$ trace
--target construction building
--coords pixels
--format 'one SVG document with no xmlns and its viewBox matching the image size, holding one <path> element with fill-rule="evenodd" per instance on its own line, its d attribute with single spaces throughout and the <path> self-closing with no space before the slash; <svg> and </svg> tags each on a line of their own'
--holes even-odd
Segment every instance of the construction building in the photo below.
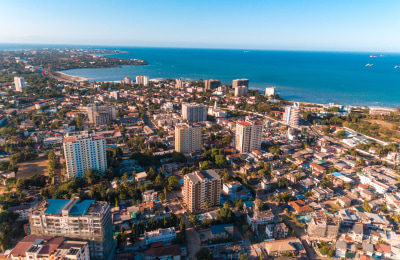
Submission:
<svg viewBox="0 0 400 260">
<path fill-rule="evenodd" d="M 208 198 L 209 207 L 214 207 L 220 205 L 221 184 L 222 186 L 221 178 L 215 170 L 207 170 L 205 171 L 197 171 L 188 174 L 184 176 L 184 186 L 183 193 L 184 201 L 191 212 L 194 212 L 206 209 L 205 203 Z"/>
<path fill-rule="evenodd" d="M 90 259 L 108 259 L 113 252 L 115 245 L 113 238 L 113 230 L 111 218 L 110 205 L 105 202 L 100 202 L 93 200 L 88 200 L 80 201 L 79 197 L 75 197 L 71 199 L 49 199 L 39 202 L 32 210 L 29 220 L 31 234 L 36 235 L 57 237 L 60 236 L 64 238 L 85 241 L 89 243 Z"/>
<path fill-rule="evenodd" d="M 201 137 L 202 129 L 200 125 L 195 125 L 197 124 L 191 125 L 183 123 L 175 125 L 175 151 L 181 153 L 188 154 L 194 151 L 199 152 L 203 151 L 202 150 L 201 141 Z"/>
<path fill-rule="evenodd" d="M 236 149 L 241 153 L 249 153 L 255 150 L 261 150 L 261 138 L 263 130 L 263 126 L 262 123 L 255 121 L 238 121 L 236 124 L 236 136 L 235 140 L 236 144 Z"/>
<path fill-rule="evenodd" d="M 66 160 L 66 174 L 69 179 L 76 177 L 82 177 L 85 172 L 90 169 L 96 170 L 103 174 L 107 169 L 106 144 L 104 135 L 100 134 L 88 134 L 88 132 L 82 132 L 76 135 L 72 135 L 68 134 L 64 137 L 63 142 L 64 155 Z"/>
<path fill-rule="evenodd" d="M 182 104 L 182 118 L 183 120 L 187 120 L 189 123 L 194 122 L 199 122 L 206 121 L 207 119 L 207 108 L 205 105 L 199 104 L 195 104 L 186 103 Z"/>
<path fill-rule="evenodd" d="M 94 104 L 89 104 L 88 107 L 88 121 L 96 126 L 106 125 L 108 124 L 110 120 L 116 120 L 116 114 L 117 114 L 115 106 L 98 106 Z"/>
<path fill-rule="evenodd" d="M 313 217 L 308 225 L 307 233 L 311 240 L 316 240 L 326 239 L 331 240 L 336 240 L 337 236 L 339 232 L 340 222 L 340 220 L 326 214 L 317 214 L 317 215 Z"/>
</svg>

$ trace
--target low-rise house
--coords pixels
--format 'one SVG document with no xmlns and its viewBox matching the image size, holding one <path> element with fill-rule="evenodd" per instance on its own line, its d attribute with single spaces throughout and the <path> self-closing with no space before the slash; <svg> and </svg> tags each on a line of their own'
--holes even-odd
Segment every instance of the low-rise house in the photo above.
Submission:
<svg viewBox="0 0 400 260">
<path fill-rule="evenodd" d="M 6 210 L 13 212 L 13 213 L 17 213 L 19 215 L 18 220 L 25 220 L 29 219 L 29 216 L 31 212 L 31 206 L 29 205 L 21 205 L 17 206 L 10 207 Z"/>
<path fill-rule="evenodd" d="M 211 238 L 227 238 L 231 236 L 233 236 L 234 229 L 233 224 L 222 224 L 220 225 L 212 225 L 211 228 Z"/>
<path fill-rule="evenodd" d="M 254 213 L 248 213 L 247 216 L 247 222 L 250 227 L 251 227 L 252 231 L 256 231 L 260 228 L 264 229 L 266 225 L 273 222 L 275 218 L 275 216 L 271 210 L 267 211 L 261 211 L 255 210 Z"/>
<path fill-rule="evenodd" d="M 298 201 L 292 201 L 288 203 L 296 212 L 298 214 L 308 214 L 312 212 L 313 210 L 308 204 L 307 206 L 305 202 L 301 200 L 296 200 Z"/>
<path fill-rule="evenodd" d="M 89 250 L 89 246 L 87 242 L 79 241 L 69 241 L 62 237 L 41 236 L 31 235 L 22 239 L 11 251 L 8 256 L 11 260 L 28 260 L 33 259 L 37 260 L 60 259 L 90 260 Z"/>
<path fill-rule="evenodd" d="M 143 202 L 155 201 L 157 198 L 158 192 L 153 189 L 152 189 L 150 190 L 149 190 L 142 192 L 142 196 Z"/>
<path fill-rule="evenodd" d="M 296 239 L 291 239 L 277 240 L 264 242 L 263 245 L 268 255 L 276 257 L 276 256 L 280 256 L 285 253 L 291 253 L 294 255 L 302 255 L 306 254 L 301 242 L 299 239 L 295 238 Z"/>
<path fill-rule="evenodd" d="M 364 234 L 364 228 L 362 224 L 358 223 L 355 223 L 352 230 L 351 236 L 354 242 L 361 243 L 362 243 Z"/>
<path fill-rule="evenodd" d="M 176 234 L 175 229 L 174 227 L 170 227 L 172 228 L 160 229 L 154 231 L 146 232 L 144 234 L 146 245 L 150 245 L 152 243 L 159 242 L 163 242 L 163 244 L 168 243 L 169 243 L 174 239 L 176 238 Z"/>
<path fill-rule="evenodd" d="M 337 201 L 341 206 L 346 208 L 351 206 L 351 199 L 348 198 L 344 196 L 337 198 Z"/>
<path fill-rule="evenodd" d="M 176 260 L 180 260 L 181 258 L 181 252 L 180 247 L 177 243 L 176 245 L 165 246 L 161 247 L 152 248 L 145 251 L 144 259 L 147 260 L 156 260 L 161 259 Z"/>
<path fill-rule="evenodd" d="M 141 173 L 137 173 L 135 177 L 136 181 L 139 183 L 146 181 L 147 173 L 145 172 L 139 172 Z"/>
</svg>

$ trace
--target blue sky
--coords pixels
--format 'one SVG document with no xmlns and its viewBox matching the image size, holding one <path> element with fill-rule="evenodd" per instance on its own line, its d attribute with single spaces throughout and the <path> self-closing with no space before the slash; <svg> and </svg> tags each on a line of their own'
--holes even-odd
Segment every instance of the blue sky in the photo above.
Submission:
<svg viewBox="0 0 400 260">
<path fill-rule="evenodd" d="M 137 1 L 133 0 L 108 1 L 98 0 L 69 0 L 65 1 L 47 0 L 34 1 L 30 0 L 5 0 L 0 2 L 0 42 L 5 43 L 83 44 L 90 45 L 142 46 L 169 47 L 264 49 L 297 50 L 377 51 L 400 52 L 400 1 L 353 0 L 314 0 L 238 1 L 232 0 L 228 1 L 154 0 Z"/>
</svg>

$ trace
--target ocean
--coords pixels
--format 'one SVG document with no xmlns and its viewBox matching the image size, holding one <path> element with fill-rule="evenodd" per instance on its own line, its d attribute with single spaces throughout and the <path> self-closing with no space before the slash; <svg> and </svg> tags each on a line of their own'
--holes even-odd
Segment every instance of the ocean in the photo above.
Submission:
<svg viewBox="0 0 400 260">
<path fill-rule="evenodd" d="M 109 56 L 113 57 L 142 59 L 148 62 L 148 66 L 123 66 L 118 68 L 96 69 L 77 69 L 62 71 L 67 74 L 87 78 L 91 81 L 114 81 L 121 80 L 125 77 L 134 77 L 140 75 L 146 75 L 153 79 L 179 78 L 187 80 L 210 79 L 217 79 L 224 83 L 231 83 L 233 79 L 242 78 L 249 78 L 249 88 L 264 91 L 266 87 L 275 86 L 277 91 L 284 99 L 318 103 L 324 103 L 336 102 L 344 105 L 365 106 L 395 107 L 400 106 L 400 53 L 372 53 L 291 51 L 245 50 L 160 48 L 135 47 L 83 46 L 48 46 L 52 47 L 70 47 L 116 49 L 128 52 Z M 23 49 L 27 46 L 19 45 L 15 49 Z M 0 45 L 0 49 L 6 49 L 7 45 Z M 44 45 L 35 45 L 38 49 Z M 366 66 L 366 64 L 373 64 L 373 66 Z M 399 68 L 395 68 L 397 64 Z"/>
</svg>

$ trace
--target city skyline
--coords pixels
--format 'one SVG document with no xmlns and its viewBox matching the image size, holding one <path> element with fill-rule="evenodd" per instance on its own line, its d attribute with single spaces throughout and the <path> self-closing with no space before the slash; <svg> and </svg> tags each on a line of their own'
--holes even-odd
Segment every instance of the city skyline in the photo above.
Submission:
<svg viewBox="0 0 400 260">
<path fill-rule="evenodd" d="M 291 1 L 275 3 L 269 2 L 254 2 L 250 5 L 241 1 L 230 2 L 224 1 L 204 1 L 200 3 L 169 1 L 162 2 L 128 1 L 119 1 L 117 5 L 112 6 L 105 2 L 88 2 L 69 1 L 65 3 L 55 3 L 43 0 L 40 5 L 27 1 L 0 3 L 0 8 L 6 11 L 0 19 L 1 24 L 8 24 L 0 31 L 0 43 L 62 44 L 89 45 L 169 47 L 192 48 L 264 49 L 279 50 L 359 51 L 400 52 L 400 36 L 394 33 L 400 24 L 397 18 L 400 3 L 393 1 L 378 2 L 366 1 L 362 3 L 343 1 L 311 1 L 303 2 Z"/>
</svg>

